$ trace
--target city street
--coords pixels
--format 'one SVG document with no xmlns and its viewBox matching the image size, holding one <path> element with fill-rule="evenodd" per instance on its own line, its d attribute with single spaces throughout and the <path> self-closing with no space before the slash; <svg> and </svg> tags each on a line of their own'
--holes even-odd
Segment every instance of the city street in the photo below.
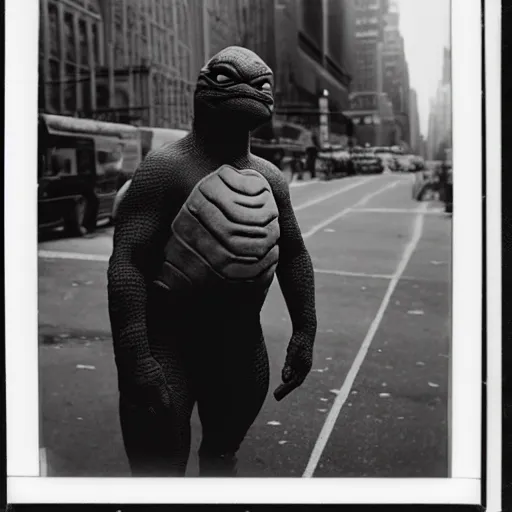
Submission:
<svg viewBox="0 0 512 512">
<path fill-rule="evenodd" d="M 280 373 L 292 327 L 277 281 L 273 285 L 261 316 L 271 363 L 271 388 L 265 404 L 239 452 L 239 477 L 446 477 L 448 473 L 448 399 L 449 395 L 451 220 L 438 203 L 418 203 L 412 199 L 412 175 L 386 174 L 375 176 L 358 176 L 326 182 L 318 181 L 294 182 L 290 188 L 297 216 L 315 268 L 318 326 L 313 369 L 303 386 L 279 403 L 271 395 L 280 382 Z M 39 243 L 39 310 L 43 472 L 49 476 L 129 476 L 118 420 L 116 371 L 114 363 L 107 308 L 106 274 L 113 227 L 100 227 L 95 234 L 79 239 L 52 236 Z M 192 452 L 187 475 L 197 476 L 197 449 L 201 435 L 198 417 L 194 412 Z"/>
</svg>

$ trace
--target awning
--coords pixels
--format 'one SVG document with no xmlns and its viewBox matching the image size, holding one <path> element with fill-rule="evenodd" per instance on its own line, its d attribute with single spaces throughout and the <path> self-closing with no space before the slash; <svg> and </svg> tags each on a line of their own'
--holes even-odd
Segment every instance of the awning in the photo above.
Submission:
<svg viewBox="0 0 512 512">
<path fill-rule="evenodd" d="M 84 134 L 91 135 L 103 135 L 120 138 L 121 139 L 128 138 L 132 139 L 138 137 L 139 133 L 137 128 L 130 125 L 105 122 L 88 119 L 78 118 L 48 114 L 40 114 L 40 118 L 43 122 L 49 134 L 56 135 Z"/>
</svg>

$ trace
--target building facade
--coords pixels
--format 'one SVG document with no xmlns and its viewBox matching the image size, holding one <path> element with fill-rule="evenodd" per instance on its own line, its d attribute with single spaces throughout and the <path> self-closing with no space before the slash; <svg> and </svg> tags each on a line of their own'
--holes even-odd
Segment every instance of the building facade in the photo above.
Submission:
<svg viewBox="0 0 512 512">
<path fill-rule="evenodd" d="M 227 46 L 236 45 L 245 47 L 255 52 L 273 69 L 275 68 L 275 53 L 276 49 L 275 42 L 275 0 L 203 0 L 207 19 L 205 59 L 212 56 Z"/>
<path fill-rule="evenodd" d="M 181 128 L 190 126 L 192 111 L 192 94 L 198 70 L 203 61 L 202 3 L 192 0 L 147 0 L 143 2 L 136 0 L 40 0 L 40 82 L 44 84 L 40 96 L 40 109 L 46 112 L 126 123 Z"/>
<path fill-rule="evenodd" d="M 411 150 L 416 154 L 419 154 L 421 150 L 421 140 L 420 125 L 418 105 L 417 94 L 414 89 L 410 89 L 409 96 L 409 123 L 410 145 Z"/>
<path fill-rule="evenodd" d="M 342 112 L 347 109 L 353 64 L 352 27 L 354 23 L 354 0 L 40 0 L 40 110 L 44 112 L 155 127 L 190 128 L 193 114 L 193 92 L 200 67 L 212 56 L 227 45 L 240 45 L 255 50 L 274 70 L 276 81 L 276 115 L 283 120 L 298 122 L 310 128 L 317 128 L 319 124 L 319 97 L 328 97 L 329 119 L 332 133 L 342 134 L 347 131 L 346 119 Z"/>
<path fill-rule="evenodd" d="M 391 1 L 389 6 L 389 10 L 384 17 L 384 26 L 382 60 L 382 68 L 383 76 L 382 81 L 384 90 L 392 102 L 396 120 L 399 125 L 401 143 L 411 145 L 410 134 L 410 116 L 409 107 L 410 91 L 408 66 L 405 55 L 404 41 L 399 28 L 399 13 L 397 5 Z"/>
<path fill-rule="evenodd" d="M 352 53 L 350 27 L 353 23 L 353 1 L 347 0 L 276 0 L 275 5 L 276 88 L 277 118 L 299 123 L 316 131 L 319 125 L 319 98 L 328 97 L 329 123 L 330 131 L 335 138 L 347 133 L 347 120 L 342 112 L 348 108 L 349 87 L 352 77 Z"/>
<path fill-rule="evenodd" d="M 96 92 L 95 75 L 96 69 L 104 64 L 104 23 L 99 2 L 95 0 L 71 0 L 67 1 L 55 0 L 40 0 L 39 63 L 39 102 L 42 109 L 48 112 L 61 114 L 74 115 L 79 111 L 89 111 L 96 106 Z"/>
<path fill-rule="evenodd" d="M 442 78 L 438 86 L 435 98 L 431 99 L 429 119 L 429 128 L 427 144 L 427 150 L 429 159 L 438 160 L 444 160 L 446 156 L 446 150 L 452 148 L 452 104 L 451 97 L 452 93 L 451 86 L 451 49 L 445 48 L 444 53 Z"/>
<path fill-rule="evenodd" d="M 373 140 L 374 145 L 390 140 L 405 147 L 410 145 L 409 92 L 409 71 L 405 56 L 404 41 L 399 29 L 399 13 L 397 5 L 389 0 L 353 0 L 355 18 L 352 33 L 352 45 L 355 57 L 351 92 L 354 97 L 371 97 L 380 98 L 384 103 L 389 99 L 392 103 L 394 128 L 388 127 L 383 131 L 383 125 L 365 125 L 364 131 L 360 125 L 359 132 L 365 131 L 364 140 L 368 141 Z M 387 109 L 383 103 L 377 109 L 381 114 Z M 365 115 L 360 119 L 371 119 L 373 116 Z M 385 123 L 390 124 L 391 120 L 387 119 Z M 356 111 L 356 118 L 360 117 Z M 373 129 L 373 136 L 369 135 Z"/>
<path fill-rule="evenodd" d="M 353 51 L 355 55 L 353 71 L 353 80 L 351 86 L 351 92 L 377 92 L 382 89 L 381 78 L 379 74 L 381 67 L 380 63 L 382 47 L 378 44 L 383 42 L 384 35 L 385 17 L 389 8 L 389 0 L 352 0 L 354 8 L 354 21 L 351 30 Z"/>
<path fill-rule="evenodd" d="M 226 46 L 240 44 L 256 51 L 274 68 L 276 63 L 275 54 L 274 0 L 40 0 L 40 32 L 39 67 L 41 84 L 39 102 L 41 111 L 58 114 L 157 127 L 190 128 L 193 114 L 193 93 L 199 70 L 207 59 Z"/>
</svg>

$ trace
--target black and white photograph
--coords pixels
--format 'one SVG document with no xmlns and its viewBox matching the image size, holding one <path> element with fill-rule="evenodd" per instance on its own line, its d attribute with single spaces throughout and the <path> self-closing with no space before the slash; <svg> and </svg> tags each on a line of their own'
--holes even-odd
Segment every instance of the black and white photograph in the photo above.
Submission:
<svg viewBox="0 0 512 512">
<path fill-rule="evenodd" d="M 32 0 L 24 8 L 37 12 L 31 76 L 37 77 L 33 98 L 20 109 L 31 114 L 30 140 L 24 162 L 31 220 L 26 271 L 35 278 L 26 288 L 37 296 L 17 296 L 18 307 L 34 308 L 34 326 L 23 336 L 35 402 L 27 424 L 37 439 L 21 442 L 31 464 L 13 464 L 8 476 L 83 483 L 81 496 L 94 492 L 86 481 L 123 482 L 125 496 L 161 485 L 193 502 L 205 484 L 211 490 L 263 483 L 290 491 L 319 480 L 324 487 L 338 480 L 366 499 L 368 481 L 379 483 L 381 492 L 396 492 L 415 480 L 439 486 L 422 499 L 454 499 L 448 486 L 458 484 L 464 503 L 478 503 L 481 483 L 481 118 L 461 116 L 461 109 L 482 115 L 474 98 L 463 99 L 480 87 L 480 56 L 466 57 L 454 29 L 454 0 Z M 455 46 L 464 58 L 475 61 L 475 83 L 457 89 Z M 468 19 L 479 21 L 476 1 L 466 1 Z M 13 330 L 23 323 L 22 315 L 10 315 Z"/>
</svg>

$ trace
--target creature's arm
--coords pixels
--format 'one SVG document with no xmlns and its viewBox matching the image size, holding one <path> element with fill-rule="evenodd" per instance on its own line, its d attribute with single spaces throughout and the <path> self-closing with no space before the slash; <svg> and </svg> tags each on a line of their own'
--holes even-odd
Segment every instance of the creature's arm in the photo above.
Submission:
<svg viewBox="0 0 512 512">
<path fill-rule="evenodd" d="M 147 294 L 147 284 L 154 269 L 154 261 L 160 247 L 165 243 L 168 209 L 169 173 L 166 168 L 166 163 L 159 155 L 150 155 L 144 161 L 135 174 L 129 189 L 119 206 L 114 237 L 114 247 L 108 270 L 108 294 L 109 310 L 120 388 L 149 406 L 160 405 L 165 398 L 165 381 L 160 367 L 151 355 L 149 347 L 146 320 Z"/>
<path fill-rule="evenodd" d="M 287 351 L 287 355 L 282 374 L 283 383 L 287 384 L 285 390 L 286 395 L 304 381 L 312 366 L 313 348 L 317 327 L 315 300 L 314 273 L 311 259 L 303 240 L 291 203 L 288 185 L 283 176 L 279 173 L 278 177 L 271 183 L 279 210 L 280 228 L 280 253 L 279 262 L 276 273 L 291 317 L 293 332 Z M 280 399 L 285 396 L 275 397 Z"/>
</svg>

